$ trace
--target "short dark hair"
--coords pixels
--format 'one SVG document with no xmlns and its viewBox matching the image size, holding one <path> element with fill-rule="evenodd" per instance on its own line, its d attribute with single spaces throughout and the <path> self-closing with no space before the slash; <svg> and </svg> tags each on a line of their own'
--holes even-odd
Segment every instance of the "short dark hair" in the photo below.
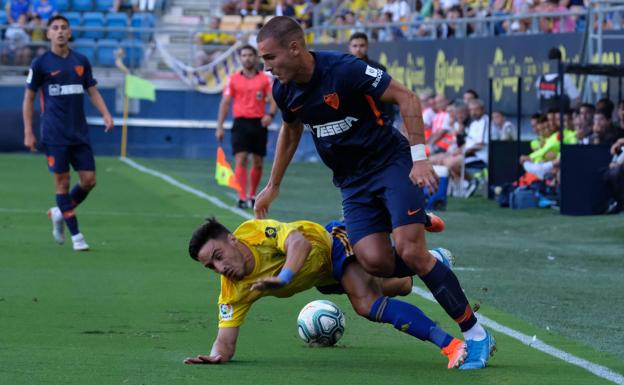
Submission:
<svg viewBox="0 0 624 385">
<path fill-rule="evenodd" d="M 535 113 L 531 115 L 531 119 L 534 119 L 539 121 L 541 119 L 542 115 L 543 114 L 537 113 Z"/>
<path fill-rule="evenodd" d="M 49 18 L 47 22 L 47 27 L 50 27 L 53 22 L 57 20 L 61 20 L 65 22 L 69 27 L 70 25 L 69 21 L 65 16 L 58 14 Z"/>
<path fill-rule="evenodd" d="M 603 110 L 608 114 L 608 118 L 611 119 L 615 106 L 613 102 L 608 98 L 602 98 L 596 102 L 596 108 L 599 109 Z"/>
<path fill-rule="evenodd" d="M 276 40 L 281 46 L 286 47 L 290 41 L 296 40 L 300 40 L 305 43 L 303 30 L 300 24 L 293 18 L 286 16 L 277 16 L 270 19 L 259 31 L 257 37 L 257 42 L 259 43 L 267 39 L 272 38 Z"/>
<path fill-rule="evenodd" d="M 579 106 L 579 110 L 580 112 L 580 108 L 584 107 L 588 109 L 593 112 L 595 112 L 596 108 L 593 104 L 589 103 L 583 103 Z"/>
<path fill-rule="evenodd" d="M 560 49 L 556 47 L 554 47 L 550 49 L 548 53 L 548 59 L 551 60 L 562 60 L 562 55 Z"/>
<path fill-rule="evenodd" d="M 238 51 L 240 56 L 241 53 L 242 55 L 243 50 L 251 50 L 256 57 L 258 55 L 257 50 L 256 48 L 249 44 L 244 44 Z"/>
<path fill-rule="evenodd" d="M 611 119 L 612 112 L 610 110 L 606 109 L 597 109 L 594 115 L 602 115 L 606 118 L 605 119 L 610 121 Z"/>
<path fill-rule="evenodd" d="M 479 96 L 477 92 L 473 89 L 469 89 L 464 92 L 465 93 L 467 93 L 472 95 L 475 99 L 479 99 Z"/>
<path fill-rule="evenodd" d="M 214 217 L 206 218 L 207 222 L 198 227 L 193 233 L 190 240 L 188 250 L 191 258 L 197 261 L 198 259 L 198 254 L 201 249 L 209 240 L 216 239 L 223 239 L 232 233 Z"/>
<path fill-rule="evenodd" d="M 350 42 L 353 40 L 358 39 L 362 39 L 368 42 L 368 37 L 366 33 L 360 32 L 355 32 L 350 36 L 349 41 Z"/>
</svg>

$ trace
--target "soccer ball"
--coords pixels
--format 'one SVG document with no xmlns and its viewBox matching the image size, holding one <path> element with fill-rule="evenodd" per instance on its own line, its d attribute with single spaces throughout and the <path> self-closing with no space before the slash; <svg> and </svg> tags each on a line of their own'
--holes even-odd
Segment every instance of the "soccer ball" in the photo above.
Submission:
<svg viewBox="0 0 624 385">
<path fill-rule="evenodd" d="M 297 320 L 299 336 L 310 346 L 332 346 L 341 338 L 344 333 L 345 325 L 345 319 L 344 314 L 338 306 L 331 302 L 326 300 L 316 300 L 305 305 L 299 314 Z"/>
</svg>

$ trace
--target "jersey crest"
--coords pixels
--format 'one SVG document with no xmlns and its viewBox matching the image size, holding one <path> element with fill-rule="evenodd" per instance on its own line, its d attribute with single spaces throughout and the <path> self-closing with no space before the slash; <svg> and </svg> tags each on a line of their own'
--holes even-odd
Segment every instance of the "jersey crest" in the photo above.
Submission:
<svg viewBox="0 0 624 385">
<path fill-rule="evenodd" d="M 338 110 L 339 106 L 339 98 L 338 94 L 334 92 L 334 93 L 329 94 L 323 96 L 325 103 L 331 107 L 336 110 Z"/>
<path fill-rule="evenodd" d="M 78 75 L 78 76 L 82 77 L 84 73 L 84 66 L 82 65 L 78 65 L 74 67 L 75 71 Z"/>
</svg>

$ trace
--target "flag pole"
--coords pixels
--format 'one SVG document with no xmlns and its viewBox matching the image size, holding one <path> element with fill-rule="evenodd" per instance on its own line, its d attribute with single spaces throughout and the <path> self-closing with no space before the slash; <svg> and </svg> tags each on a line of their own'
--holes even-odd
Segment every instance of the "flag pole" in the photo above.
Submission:
<svg viewBox="0 0 624 385">
<path fill-rule="evenodd" d="M 127 123 L 128 119 L 129 102 L 126 90 L 126 78 L 124 78 L 124 89 L 123 87 L 124 97 L 123 116 L 122 131 L 120 156 L 126 159 L 127 151 L 127 135 L 128 127 Z M 115 63 L 118 69 L 122 71 L 127 76 L 130 72 L 123 62 L 125 54 L 124 49 L 120 48 L 116 51 L 115 56 L 116 56 Z"/>
</svg>

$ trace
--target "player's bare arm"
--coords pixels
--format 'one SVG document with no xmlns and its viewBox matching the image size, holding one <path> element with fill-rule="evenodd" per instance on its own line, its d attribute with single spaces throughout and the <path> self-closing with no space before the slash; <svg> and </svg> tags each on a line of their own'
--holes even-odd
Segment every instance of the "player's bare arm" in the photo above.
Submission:
<svg viewBox="0 0 624 385">
<path fill-rule="evenodd" d="M 268 127 L 271 123 L 272 122 L 277 110 L 277 105 L 273 98 L 271 93 L 270 92 L 267 96 L 267 100 L 269 103 L 269 112 L 262 117 L 261 122 L 262 126 L 264 127 Z"/>
<path fill-rule="evenodd" d="M 288 236 L 285 242 L 286 254 L 286 260 L 284 266 L 280 275 L 259 279 L 251 286 L 251 290 L 264 290 L 278 288 L 287 284 L 292 277 L 297 274 L 302 267 L 312 248 L 311 243 L 298 231 L 293 231 Z"/>
<path fill-rule="evenodd" d="M 266 186 L 258 195 L 254 206 L 255 218 L 262 219 L 266 218 L 270 204 L 279 195 L 279 187 L 283 177 L 293 157 L 301 138 L 304 128 L 302 122 L 298 120 L 290 123 L 284 122 L 281 128 L 276 146 L 274 159 L 269 180 Z"/>
<path fill-rule="evenodd" d="M 422 113 L 419 99 L 417 95 L 412 92 L 395 80 L 391 80 L 390 84 L 380 99 L 382 102 L 399 104 L 400 113 L 405 125 L 407 134 L 408 140 L 413 150 L 415 145 L 424 145 L 425 141 L 424 132 L 424 124 L 422 118 Z M 427 159 L 424 153 L 424 147 L 422 147 L 422 153 L 412 154 L 413 164 L 412 169 L 409 176 L 412 182 L 420 187 L 426 187 L 431 191 L 437 190 L 439 178 L 433 169 L 431 162 Z"/>
<path fill-rule="evenodd" d="M 227 362 L 231 360 L 234 354 L 239 331 L 239 327 L 228 327 L 224 328 L 219 328 L 217 337 L 214 342 L 211 351 L 209 355 L 201 355 L 186 358 L 183 362 L 186 364 L 219 364 Z"/>
<path fill-rule="evenodd" d="M 92 86 L 87 89 L 88 94 L 94 107 L 99 111 L 103 118 L 105 127 L 105 132 L 108 132 L 112 130 L 114 126 L 114 122 L 112 117 L 101 95 L 95 86 Z"/>
<path fill-rule="evenodd" d="M 34 110 L 34 101 L 36 96 L 36 92 L 29 89 L 26 89 L 24 96 L 22 111 L 23 112 L 24 132 L 24 145 L 32 151 L 36 151 L 36 145 L 37 141 L 33 131 L 32 122 L 32 118 Z"/>
<path fill-rule="evenodd" d="M 217 126 L 215 134 L 216 139 L 220 142 L 222 142 L 224 135 L 224 130 L 223 125 L 231 104 L 232 99 L 231 95 L 223 95 L 220 102 L 219 107 L 218 113 Z"/>
</svg>

